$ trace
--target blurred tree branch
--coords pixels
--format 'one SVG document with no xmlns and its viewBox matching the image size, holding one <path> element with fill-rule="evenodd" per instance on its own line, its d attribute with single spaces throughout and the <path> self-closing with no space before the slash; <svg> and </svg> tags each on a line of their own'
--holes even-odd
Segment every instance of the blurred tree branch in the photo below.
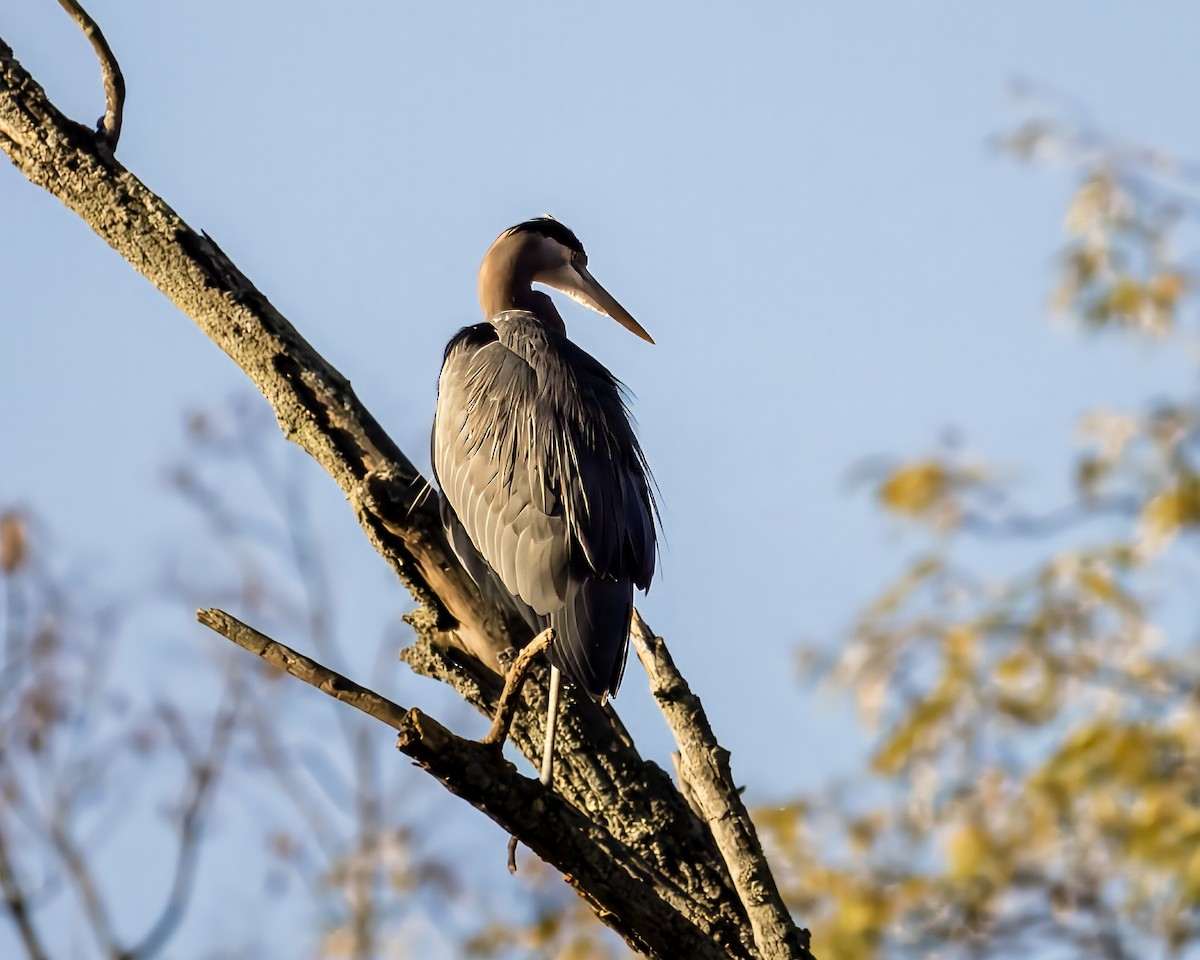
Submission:
<svg viewBox="0 0 1200 960">
<path fill-rule="evenodd" d="M 113 960 L 148 960 L 160 954 L 178 928 L 191 901 L 204 824 L 240 718 L 241 688 L 236 676 L 225 677 L 224 701 L 209 725 L 207 747 L 198 751 L 191 743 L 187 722 L 162 700 L 149 718 L 128 717 L 125 700 L 105 679 L 116 642 L 116 620 L 106 609 L 90 610 L 49 573 L 30 545 L 29 518 L 15 509 L 0 516 L 0 580 L 4 581 L 2 620 L 7 636 L 0 704 L 0 890 L 26 953 L 33 960 L 51 957 L 57 931 L 53 913 L 41 914 L 67 893 L 70 910 L 93 941 L 98 955 Z M 121 886 L 110 884 L 89 825 L 105 807 L 110 826 L 128 818 L 139 776 L 123 782 L 122 763 L 151 757 L 164 737 L 174 746 L 183 765 L 181 808 L 169 841 L 157 844 L 157 851 L 175 856 L 163 903 L 138 939 L 130 942 L 119 933 L 113 920 L 113 901 L 120 898 Z M 119 802 L 103 803 L 107 790 L 120 782 Z"/>
<path fill-rule="evenodd" d="M 0 890 L 3 894 L 6 908 L 15 925 L 30 960 L 50 960 L 34 923 L 27 896 L 18 879 L 7 841 L 2 831 L 0 831 Z"/>
</svg>

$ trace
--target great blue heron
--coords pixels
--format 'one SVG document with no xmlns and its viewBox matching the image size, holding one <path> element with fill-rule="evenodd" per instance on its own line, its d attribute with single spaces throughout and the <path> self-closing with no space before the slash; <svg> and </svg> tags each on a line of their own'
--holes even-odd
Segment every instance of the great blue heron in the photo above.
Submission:
<svg viewBox="0 0 1200 960">
<path fill-rule="evenodd" d="M 586 254 L 574 233 L 551 217 L 525 221 L 503 232 L 488 250 L 479 269 L 478 295 L 486 322 L 463 328 L 448 344 L 440 377 L 432 444 L 434 473 L 442 492 L 442 514 L 452 546 L 480 585 L 489 576 L 469 547 L 473 546 L 518 604 L 532 628 L 556 632 L 547 653 L 552 666 L 550 703 L 541 780 L 550 783 L 554 721 L 561 670 L 593 699 L 602 701 L 619 688 L 626 658 L 634 589 L 649 587 L 656 558 L 655 507 L 647 463 L 631 426 L 618 381 L 605 367 L 567 338 L 564 323 L 549 295 L 532 289 L 531 283 L 545 284 L 612 318 L 651 344 L 651 336 L 589 273 Z"/>
</svg>

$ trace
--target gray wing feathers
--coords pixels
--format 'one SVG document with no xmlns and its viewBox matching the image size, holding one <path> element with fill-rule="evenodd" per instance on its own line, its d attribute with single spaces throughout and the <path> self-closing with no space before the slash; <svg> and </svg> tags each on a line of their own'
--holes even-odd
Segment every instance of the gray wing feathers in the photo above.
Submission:
<svg viewBox="0 0 1200 960">
<path fill-rule="evenodd" d="M 567 540 L 565 522 L 537 508 L 547 497 L 535 494 L 528 473 L 517 454 L 521 399 L 535 393 L 532 369 L 502 346 L 493 342 L 473 351 L 451 349 L 442 370 L 433 446 L 435 472 L 444 494 L 469 537 L 510 592 L 542 616 L 565 602 Z"/>
<path fill-rule="evenodd" d="M 655 552 L 654 506 L 644 460 L 621 398 L 619 384 L 604 367 L 565 338 L 548 332 L 530 314 L 502 314 L 494 323 L 465 329 L 449 344 L 441 376 L 433 439 L 434 468 L 452 517 L 509 591 L 559 632 L 550 659 L 596 697 L 616 690 L 624 664 L 634 585 L 646 589 L 654 572 Z"/>
</svg>

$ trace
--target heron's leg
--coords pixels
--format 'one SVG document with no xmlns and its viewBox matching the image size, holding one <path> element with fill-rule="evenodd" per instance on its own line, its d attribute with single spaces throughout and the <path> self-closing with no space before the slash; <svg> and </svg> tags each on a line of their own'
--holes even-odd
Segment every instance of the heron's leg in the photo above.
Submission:
<svg viewBox="0 0 1200 960">
<path fill-rule="evenodd" d="M 499 700 L 491 727 L 480 742 L 501 747 L 506 740 L 519 700 L 520 691 L 534 657 L 546 649 L 554 638 L 554 630 L 548 627 L 525 646 L 507 672 L 504 687 Z"/>
<path fill-rule="evenodd" d="M 542 764 L 539 780 L 543 785 L 549 787 L 551 783 L 553 770 L 553 752 L 555 736 L 557 712 L 561 682 L 561 673 L 557 667 L 551 666 L 551 672 L 548 701 L 548 710 L 545 727 L 545 737 Z M 517 841 L 516 836 L 511 836 L 508 845 L 508 869 L 513 875 L 517 873 L 516 853 Z M 544 632 L 553 635 L 552 629 Z M 498 714 L 496 722 L 500 722 Z"/>
<path fill-rule="evenodd" d="M 540 776 L 541 783 L 548 788 L 551 784 L 553 769 L 553 753 L 555 737 L 558 705 L 561 683 L 561 671 L 553 665 L 551 671 L 543 755 Z"/>
</svg>

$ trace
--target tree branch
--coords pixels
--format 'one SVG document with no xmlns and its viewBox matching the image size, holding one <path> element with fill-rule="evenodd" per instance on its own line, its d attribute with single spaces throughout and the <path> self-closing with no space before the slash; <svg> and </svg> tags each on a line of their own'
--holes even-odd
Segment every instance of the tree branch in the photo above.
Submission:
<svg viewBox="0 0 1200 960">
<path fill-rule="evenodd" d="M 146 960 L 157 955 L 169 940 L 182 920 L 190 897 L 197 864 L 204 813 L 222 767 L 237 723 L 238 705 L 234 702 L 225 705 L 219 710 L 214 721 L 208 749 L 204 755 L 193 760 L 185 754 L 184 758 L 189 767 L 188 793 L 181 820 L 176 865 L 167 899 L 161 912 L 140 942 L 122 952 L 122 960 Z"/>
<path fill-rule="evenodd" d="M 749 918 L 758 952 L 764 960 L 789 960 L 808 956 L 808 932 L 798 930 L 776 886 L 752 821 L 733 782 L 729 764 L 729 752 L 718 744 L 700 701 L 677 670 L 662 638 L 654 635 L 640 615 L 635 610 L 631 632 L 631 640 L 649 676 L 651 691 L 663 712 L 679 746 L 681 773 L 696 804 L 701 808 Z"/>
<path fill-rule="evenodd" d="M 25 949 L 29 960 L 50 960 L 34 924 L 27 898 L 16 875 L 16 869 L 10 857 L 6 838 L 0 833 L 0 890 L 3 894 L 7 911 L 12 918 Z"/>
<path fill-rule="evenodd" d="M 732 957 L 754 955 L 752 933 L 710 831 L 693 812 L 666 773 L 656 763 L 638 760 L 626 732 L 609 706 L 601 707 L 586 698 L 566 702 L 560 709 L 554 792 L 598 821 L 668 877 L 672 877 L 692 893 L 692 919 L 711 931 Z M 488 716 L 493 716 L 500 683 L 480 665 L 422 639 L 401 651 L 401 657 L 416 673 L 448 683 L 462 698 Z M 534 662 L 524 688 L 524 704 L 510 732 L 515 746 L 536 764 L 544 738 L 544 724 L 548 703 L 548 665 Z"/>
<path fill-rule="evenodd" d="M 105 956 L 118 960 L 122 953 L 110 922 L 108 910 L 85 857 L 69 834 L 66 826 L 62 821 L 64 811 L 56 812 L 49 826 L 49 838 L 75 887 L 83 907 L 86 918 L 99 947 Z"/>
<path fill-rule="evenodd" d="M 686 904 L 686 895 L 664 879 L 599 825 L 593 823 L 537 781 L 522 777 L 492 746 L 459 737 L 419 711 L 408 710 L 262 634 L 222 610 L 198 610 L 199 621 L 274 666 L 399 731 L 399 748 L 432 774 L 452 792 L 468 801 L 549 863 L 560 869 L 570 884 L 591 904 L 600 918 L 627 940 L 631 947 L 652 957 L 726 958 L 730 955 L 706 932 L 683 917 L 672 901 Z"/>
<path fill-rule="evenodd" d="M 100 27 L 76 0 L 59 0 L 60 5 L 80 27 L 92 46 L 100 62 L 106 105 L 105 113 L 97 122 L 97 131 L 103 138 L 110 152 L 115 151 L 121 132 L 124 102 L 126 93 L 124 79 L 118 63 Z"/>
</svg>

